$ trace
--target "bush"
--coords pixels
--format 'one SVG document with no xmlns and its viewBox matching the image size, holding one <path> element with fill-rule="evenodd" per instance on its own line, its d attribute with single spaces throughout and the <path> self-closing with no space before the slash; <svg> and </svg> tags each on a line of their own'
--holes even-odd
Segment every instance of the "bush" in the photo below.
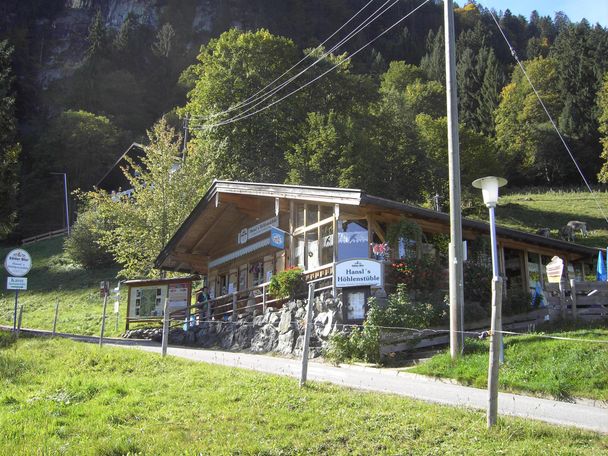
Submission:
<svg viewBox="0 0 608 456">
<path fill-rule="evenodd" d="M 100 231 L 111 229 L 109 222 L 100 216 L 98 212 L 91 209 L 87 209 L 82 212 L 80 212 L 76 221 L 72 228 L 70 236 L 66 240 L 64 244 L 64 251 L 69 258 L 76 263 L 87 269 L 93 269 L 106 267 L 114 264 L 113 256 L 99 245 Z"/>
<path fill-rule="evenodd" d="M 507 299 L 503 300 L 502 311 L 503 309 L 503 315 L 513 315 L 530 311 L 532 304 L 532 297 L 529 292 L 523 289 L 520 282 L 516 281 L 509 288 L 507 292 Z"/>
<path fill-rule="evenodd" d="M 293 297 L 302 290 L 304 285 L 302 268 L 289 268 L 284 271 L 280 272 L 272 277 L 268 287 L 268 292 L 277 299 Z"/>
<path fill-rule="evenodd" d="M 418 294 L 418 300 L 412 300 L 409 292 L 404 284 L 398 284 L 396 293 L 389 295 L 387 307 L 381 308 L 373 297 L 369 301 L 369 310 L 362 328 L 354 328 L 348 332 L 336 333 L 330 339 L 328 348 L 325 353 L 326 358 L 335 363 L 356 360 L 371 362 L 380 362 L 380 337 L 382 327 L 391 328 L 415 328 L 420 329 L 427 328 L 440 322 L 447 316 L 447 310 L 443 293 Z"/>
<path fill-rule="evenodd" d="M 436 290 L 438 286 L 443 281 L 443 269 L 436 257 L 428 255 L 421 258 L 411 258 L 399 260 L 392 264 L 394 283 L 399 284 L 403 284 L 411 291 L 419 291 L 426 292 Z"/>
</svg>

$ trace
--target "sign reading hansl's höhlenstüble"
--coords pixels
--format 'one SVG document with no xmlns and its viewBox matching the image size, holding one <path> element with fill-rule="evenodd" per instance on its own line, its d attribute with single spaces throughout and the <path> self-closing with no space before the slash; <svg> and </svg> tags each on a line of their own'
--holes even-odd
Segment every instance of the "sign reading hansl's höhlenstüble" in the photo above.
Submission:
<svg viewBox="0 0 608 456">
<path fill-rule="evenodd" d="M 352 259 L 337 263 L 335 268 L 336 280 L 336 288 L 368 286 L 377 287 L 382 287 L 384 282 L 383 267 L 382 263 L 374 260 L 366 259 Z"/>
</svg>

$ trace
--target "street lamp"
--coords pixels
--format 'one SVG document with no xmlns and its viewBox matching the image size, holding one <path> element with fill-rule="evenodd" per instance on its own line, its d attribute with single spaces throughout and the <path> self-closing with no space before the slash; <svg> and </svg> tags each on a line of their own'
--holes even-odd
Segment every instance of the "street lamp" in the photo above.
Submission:
<svg viewBox="0 0 608 456">
<path fill-rule="evenodd" d="M 487 417 L 487 425 L 489 429 L 496 423 L 497 419 L 498 379 L 502 337 L 501 333 L 502 327 L 501 317 L 502 295 L 502 279 L 499 275 L 498 259 L 494 210 L 498 201 L 498 189 L 506 184 L 507 180 L 503 178 L 493 176 L 489 176 L 475 180 L 472 184 L 475 188 L 481 189 L 484 201 L 489 210 L 492 257 L 492 270 L 493 274 L 492 283 L 492 299 L 491 332 L 488 375 L 488 391 L 489 395 Z"/>
<path fill-rule="evenodd" d="M 67 234 L 69 237 L 70 233 L 69 208 L 68 203 L 68 199 L 67 178 L 67 173 L 64 173 L 52 172 L 49 174 L 54 175 L 63 175 L 64 187 L 64 196 L 65 210 L 66 220 Z"/>
</svg>

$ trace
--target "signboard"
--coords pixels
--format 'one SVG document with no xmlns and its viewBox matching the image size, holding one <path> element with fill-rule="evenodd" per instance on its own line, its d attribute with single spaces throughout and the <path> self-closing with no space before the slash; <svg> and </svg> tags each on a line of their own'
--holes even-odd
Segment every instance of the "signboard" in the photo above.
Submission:
<svg viewBox="0 0 608 456">
<path fill-rule="evenodd" d="M 174 283 L 168 285 L 168 307 L 172 309 L 179 308 L 184 308 L 188 306 L 188 283 Z"/>
<path fill-rule="evenodd" d="M 9 290 L 27 290 L 27 278 L 21 277 L 7 277 L 7 282 L 6 289 Z"/>
<path fill-rule="evenodd" d="M 257 224 L 251 227 L 242 229 L 238 235 L 237 241 L 239 244 L 243 244 L 256 237 L 271 230 L 271 228 L 279 225 L 279 220 L 277 216 L 271 218 Z"/>
<path fill-rule="evenodd" d="M 384 282 L 382 262 L 366 259 L 352 259 L 336 263 L 335 267 L 336 283 L 337 288 L 370 286 L 375 287 L 382 287 Z"/>
<path fill-rule="evenodd" d="M 272 227 L 270 231 L 270 245 L 273 247 L 280 249 L 284 249 L 285 247 L 285 234 L 283 231 L 276 228 Z"/>
<path fill-rule="evenodd" d="M 28 252 L 22 249 L 14 249 L 8 253 L 5 259 L 4 265 L 6 270 L 11 276 L 22 277 L 26 275 L 30 270 L 32 265 L 32 261 L 31 257 Z"/>
<path fill-rule="evenodd" d="M 546 269 L 548 281 L 550 283 L 560 283 L 563 271 L 563 260 L 555 255 L 551 261 L 551 262 L 547 264 Z"/>
</svg>

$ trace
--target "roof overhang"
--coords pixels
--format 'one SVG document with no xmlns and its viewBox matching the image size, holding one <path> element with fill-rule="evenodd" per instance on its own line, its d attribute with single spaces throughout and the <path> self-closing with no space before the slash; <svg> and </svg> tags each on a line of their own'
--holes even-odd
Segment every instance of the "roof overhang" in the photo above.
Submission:
<svg viewBox="0 0 608 456">
<path fill-rule="evenodd" d="M 201 200 L 179 228 L 155 260 L 155 267 L 166 270 L 205 273 L 211 256 L 206 250 L 209 244 L 213 244 L 207 237 L 213 238 L 212 232 L 218 235 L 223 235 L 236 226 L 242 226 L 246 216 L 253 218 L 271 206 L 267 203 L 275 198 L 283 203 L 282 211 L 288 210 L 287 200 L 306 201 L 383 209 L 448 226 L 450 222 L 448 214 L 365 194 L 361 190 L 351 189 L 260 183 L 221 181 L 215 180 Z M 590 257 L 597 254 L 598 249 L 502 227 L 497 227 L 497 236 L 529 245 L 536 245 L 547 251 L 567 252 L 574 258 Z M 482 234 L 489 234 L 490 228 L 488 223 L 463 218 L 463 229 Z"/>
</svg>

